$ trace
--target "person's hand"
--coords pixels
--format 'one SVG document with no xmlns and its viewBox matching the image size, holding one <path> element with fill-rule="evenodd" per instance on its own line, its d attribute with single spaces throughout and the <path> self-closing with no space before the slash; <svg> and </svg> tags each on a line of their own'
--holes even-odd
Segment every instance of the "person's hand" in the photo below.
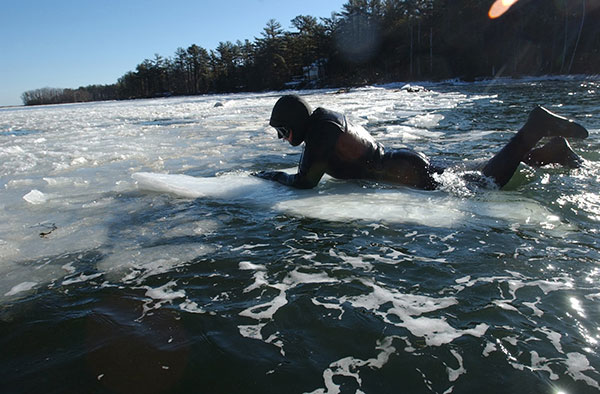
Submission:
<svg viewBox="0 0 600 394">
<path fill-rule="evenodd" d="M 257 172 L 251 173 L 251 175 L 256 177 L 269 180 L 273 180 L 275 178 L 276 174 L 276 172 L 266 171 L 259 171 L 261 172 Z"/>
</svg>

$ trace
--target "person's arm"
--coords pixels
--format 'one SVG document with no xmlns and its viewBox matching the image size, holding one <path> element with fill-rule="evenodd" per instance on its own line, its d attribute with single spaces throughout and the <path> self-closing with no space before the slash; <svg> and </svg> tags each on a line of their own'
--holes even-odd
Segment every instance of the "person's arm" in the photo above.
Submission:
<svg viewBox="0 0 600 394">
<path fill-rule="evenodd" d="M 301 189 L 309 189 L 316 186 L 324 173 L 322 170 L 319 175 L 318 171 L 313 171 L 307 174 L 303 174 L 299 172 L 295 174 L 290 174 L 280 171 L 263 171 L 253 174 L 256 176 L 261 178 L 275 181 L 287 186 L 289 186 Z"/>
<path fill-rule="evenodd" d="M 326 169 L 325 152 L 327 151 L 322 149 L 322 146 L 315 146 L 309 143 L 305 147 L 302 157 L 299 164 L 298 172 L 295 174 L 290 174 L 280 171 L 262 171 L 253 175 L 264 179 L 273 180 L 285 185 L 301 189 L 308 189 L 313 188 L 317 185 L 324 174 Z"/>
<path fill-rule="evenodd" d="M 254 174 L 256 176 L 261 178 L 275 181 L 285 185 L 301 189 L 307 189 L 314 188 L 319 182 L 325 172 L 324 160 L 316 160 L 315 154 L 311 154 L 310 149 L 305 149 L 299 164 L 298 172 L 295 174 L 290 174 L 280 171 L 264 171 Z"/>
<path fill-rule="evenodd" d="M 305 143 L 305 147 L 299 165 L 297 174 L 289 174 L 279 171 L 264 171 L 254 175 L 266 179 L 273 180 L 285 185 L 301 189 L 310 189 L 316 186 L 327 171 L 329 158 L 334 153 L 336 143 L 341 131 L 339 127 L 333 123 L 323 122 L 313 129 L 311 133 L 306 136 Z"/>
</svg>

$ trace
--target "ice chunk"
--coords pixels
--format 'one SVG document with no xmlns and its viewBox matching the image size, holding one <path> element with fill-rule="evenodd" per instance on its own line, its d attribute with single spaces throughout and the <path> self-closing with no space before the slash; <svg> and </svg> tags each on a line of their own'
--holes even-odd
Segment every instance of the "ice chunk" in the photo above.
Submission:
<svg viewBox="0 0 600 394">
<path fill-rule="evenodd" d="M 46 202 L 48 198 L 45 194 L 36 189 L 34 189 L 22 197 L 24 200 L 31 204 L 37 205 L 38 204 L 42 204 Z"/>
<path fill-rule="evenodd" d="M 14 286 L 11 290 L 6 293 L 5 292 L 5 296 L 11 296 L 15 295 L 19 293 L 28 291 L 34 288 L 37 284 L 36 282 L 24 282 Z"/>
</svg>

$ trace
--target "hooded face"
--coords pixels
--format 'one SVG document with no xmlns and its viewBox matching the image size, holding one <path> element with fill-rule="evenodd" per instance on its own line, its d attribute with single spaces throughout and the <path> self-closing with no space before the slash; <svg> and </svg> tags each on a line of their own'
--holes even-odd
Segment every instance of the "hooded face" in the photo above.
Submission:
<svg viewBox="0 0 600 394">
<path fill-rule="evenodd" d="M 287 95 L 280 98 L 275 105 L 272 112 L 269 124 L 277 129 L 279 138 L 284 138 L 293 146 L 299 146 L 304 140 L 308 124 L 308 120 L 312 111 L 309 105 L 303 99 L 296 95 Z"/>
</svg>

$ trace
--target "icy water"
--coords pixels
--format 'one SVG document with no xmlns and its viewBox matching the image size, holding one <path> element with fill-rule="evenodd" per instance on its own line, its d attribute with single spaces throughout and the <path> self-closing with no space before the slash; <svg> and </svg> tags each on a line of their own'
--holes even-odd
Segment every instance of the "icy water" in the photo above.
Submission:
<svg viewBox="0 0 600 394">
<path fill-rule="evenodd" d="M 218 182 L 241 182 L 250 171 L 295 167 L 302 151 L 278 140 L 266 123 L 278 93 L 248 94 L 0 109 L 0 393 L 348 393 L 600 393 L 600 251 L 598 223 L 600 219 L 600 83 L 593 79 L 507 81 L 469 84 L 447 83 L 426 85 L 428 92 L 409 93 L 394 85 L 356 89 L 341 94 L 331 91 L 302 92 L 311 104 L 345 112 L 351 121 L 363 126 L 388 147 L 412 146 L 446 167 L 488 158 L 518 129 L 536 103 L 579 121 L 591 130 L 588 140 L 570 142 L 585 160 L 584 168 L 571 171 L 556 167 L 533 169 L 523 165 L 506 190 L 473 190 L 450 176 L 442 190 L 427 192 L 375 184 L 326 180 L 312 191 L 296 191 L 274 184 L 237 193 L 196 198 L 141 189 L 132 176 L 136 171 L 218 177 Z"/>
</svg>

